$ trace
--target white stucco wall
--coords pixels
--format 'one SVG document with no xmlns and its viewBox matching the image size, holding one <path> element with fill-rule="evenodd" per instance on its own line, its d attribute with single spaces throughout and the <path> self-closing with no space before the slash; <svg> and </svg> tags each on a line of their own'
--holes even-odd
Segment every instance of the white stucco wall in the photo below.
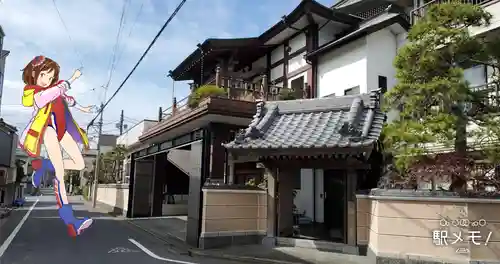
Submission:
<svg viewBox="0 0 500 264">
<path fill-rule="evenodd" d="M 125 147 L 127 147 L 139 141 L 140 136 L 154 125 L 157 124 L 157 121 L 147 120 L 143 120 L 123 133 L 123 134 L 118 137 L 116 143 L 118 144 L 125 145 Z"/>
<path fill-rule="evenodd" d="M 97 197 L 96 199 L 98 203 L 104 204 L 111 208 L 116 208 L 122 210 L 125 215 L 128 208 L 128 204 L 129 188 L 128 184 L 99 184 L 97 190 Z"/>
<path fill-rule="evenodd" d="M 366 39 L 362 38 L 325 54 L 318 59 L 318 85 L 319 97 L 321 97 L 333 94 L 339 96 L 344 95 L 345 90 L 356 86 L 360 86 L 360 92 L 364 94 L 367 90 L 367 48 Z"/>
<path fill-rule="evenodd" d="M 288 66 L 288 73 L 291 73 L 300 69 L 303 68 L 308 65 L 304 57 L 306 53 L 306 52 L 300 54 L 289 59 Z M 288 87 L 292 87 L 292 81 L 298 78 L 299 78 L 303 77 L 304 83 L 307 83 L 307 71 L 305 71 L 301 73 L 289 78 L 288 81 Z M 305 45 L 305 42 L 301 44 Z"/>
<path fill-rule="evenodd" d="M 301 169 L 300 182 L 300 189 L 296 191 L 296 195 L 294 199 L 294 203 L 295 205 L 301 213 L 305 211 L 305 215 L 311 219 L 314 219 L 314 193 L 313 195 L 314 190 L 313 181 L 313 169 Z"/>
<path fill-rule="evenodd" d="M 271 52 L 271 64 L 273 64 L 283 59 L 284 57 L 284 45 L 280 45 Z"/>
<path fill-rule="evenodd" d="M 382 29 L 341 47 L 333 50 L 325 54 L 319 58 L 318 71 L 318 89 L 320 97 L 326 96 L 334 94 L 338 96 L 344 96 L 345 90 L 358 86 L 360 93 L 366 93 L 372 90 L 379 89 L 379 76 L 385 76 L 387 79 L 387 89 L 389 90 L 396 84 L 395 71 L 393 64 L 399 48 L 405 44 L 406 40 L 406 32 L 398 25 L 396 24 L 389 27 Z"/>
<path fill-rule="evenodd" d="M 305 168 L 301 170 L 300 179 L 301 185 L 300 189 L 296 189 L 296 195 L 294 199 L 294 204 L 301 213 L 305 211 L 305 216 L 312 220 L 316 219 L 316 222 L 320 223 L 324 223 L 324 203 L 323 194 L 324 190 L 323 185 L 323 170 L 319 169 L 313 169 Z M 314 175 L 314 170 L 316 171 L 316 175 Z M 313 215 L 316 214 L 316 217 Z"/>
<path fill-rule="evenodd" d="M 290 53 L 292 53 L 296 52 L 300 49 L 306 46 L 306 37 L 305 33 L 302 33 L 289 40 L 288 45 L 290 48 Z"/>
<path fill-rule="evenodd" d="M 307 63 L 304 57 L 306 54 L 306 52 L 304 52 L 300 54 L 289 59 L 288 64 L 288 73 L 294 72 L 295 71 L 305 66 L 307 66 Z"/>
<path fill-rule="evenodd" d="M 316 184 L 315 199 L 316 199 L 315 206 L 316 222 L 321 223 L 325 222 L 324 221 L 324 171 L 321 169 L 316 169 L 315 186 Z"/>
<path fill-rule="evenodd" d="M 199 177 L 201 174 L 202 150 L 202 141 L 192 142 L 190 150 L 178 149 L 173 149 L 168 152 L 167 159 L 188 175 L 191 176 Z"/>
<path fill-rule="evenodd" d="M 271 69 L 270 74 L 270 80 L 272 81 L 283 76 L 283 64 L 280 64 Z"/>
<path fill-rule="evenodd" d="M 398 40 L 396 35 L 388 28 L 386 28 L 370 34 L 366 37 L 367 47 L 367 91 L 379 89 L 378 76 L 385 76 L 387 79 L 387 89 L 389 90 L 396 84 L 395 73 L 395 69 L 393 63 L 397 53 Z"/>
</svg>

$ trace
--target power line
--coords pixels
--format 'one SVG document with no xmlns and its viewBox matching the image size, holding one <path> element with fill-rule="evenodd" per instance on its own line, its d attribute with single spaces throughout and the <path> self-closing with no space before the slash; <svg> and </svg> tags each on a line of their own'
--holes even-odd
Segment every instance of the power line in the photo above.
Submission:
<svg viewBox="0 0 500 264">
<path fill-rule="evenodd" d="M 72 38 L 69 30 L 57 6 L 56 1 L 57 0 L 53 0 L 52 2 L 62 24 L 67 34 L 71 44 L 73 47 L 74 51 L 78 58 L 82 68 L 84 67 L 83 63 L 83 59 L 81 55 L 76 48 L 75 44 Z"/>
<path fill-rule="evenodd" d="M 104 86 L 107 89 L 111 81 L 112 77 L 114 71 L 116 66 L 116 62 L 117 54 L 119 46 L 120 38 L 123 27 L 125 21 L 124 16 L 125 18 L 126 9 L 128 1 L 124 0 L 122 9 L 120 19 L 119 25 L 116 37 L 115 44 L 113 48 L 112 55 L 110 61 L 110 65 L 109 74 L 107 82 Z M 103 100 L 106 100 L 105 95 Z"/>
<path fill-rule="evenodd" d="M 185 4 L 186 0 L 182 0 L 181 2 L 174 11 L 168 19 L 164 24 L 152 41 L 147 48 L 133 68 L 110 98 L 104 103 L 97 114 L 91 121 L 89 124 L 89 126 L 93 125 L 94 122 L 104 109 L 109 103 L 117 94 L 135 71 L 136 69 L 145 57 L 157 40 L 163 32 L 164 30 L 173 19 L 182 7 Z"/>
<path fill-rule="evenodd" d="M 140 122 L 141 120 L 125 116 L 124 117 L 125 119 L 132 122 Z"/>
<path fill-rule="evenodd" d="M 132 34 L 136 24 L 138 21 L 143 9 L 144 3 L 141 3 L 139 10 L 136 16 L 134 21 L 131 26 L 130 29 L 128 36 L 125 38 L 128 39 L 130 38 Z M 126 46 L 127 42 L 125 41 L 124 45 L 119 53 L 118 58 L 117 56 L 116 64 L 118 64 L 121 59 L 121 55 L 122 56 Z"/>
</svg>

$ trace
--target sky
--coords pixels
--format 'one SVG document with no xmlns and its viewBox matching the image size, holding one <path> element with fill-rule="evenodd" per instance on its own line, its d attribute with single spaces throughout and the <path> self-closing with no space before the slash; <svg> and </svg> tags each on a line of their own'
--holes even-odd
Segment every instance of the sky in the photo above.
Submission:
<svg viewBox="0 0 500 264">
<path fill-rule="evenodd" d="M 83 66 L 82 77 L 75 82 L 68 94 L 75 97 L 80 105 L 99 105 L 104 98 L 109 98 L 133 67 L 166 20 L 181 0 L 55 0 L 55 5 L 52 0 L 1 0 L 0 5 L 0 24 L 6 33 L 3 50 L 9 50 L 10 54 L 7 58 L 0 116 L 7 122 L 23 130 L 31 117 L 32 109 L 21 106 L 21 97 L 24 84 L 21 78 L 21 70 L 34 56 L 41 55 L 54 59 L 61 67 L 61 79 L 69 79 L 74 70 Z M 173 81 L 165 75 L 196 49 L 196 44 L 203 42 L 207 38 L 255 37 L 259 35 L 295 8 L 300 0 L 187 0 L 187 2 L 169 25 L 135 72 L 104 111 L 103 133 L 118 134 L 116 124 L 119 120 L 121 111 L 124 110 L 125 122 L 129 127 L 144 119 L 157 119 L 159 107 L 168 108 L 171 104 Z M 95 114 L 85 114 L 73 109 L 73 116 L 84 129 Z M 189 89 L 186 82 L 175 82 L 175 96 L 179 99 L 188 95 Z M 115 69 L 111 75 L 111 80 L 107 93 L 103 87 L 108 81 L 110 74 L 110 63 L 114 53 L 116 58 Z M 120 37 L 117 38 L 122 11 L 125 9 Z M 329 6 L 333 4 L 333 0 L 319 0 L 323 4 Z M 62 14 L 60 20 L 57 10 Z"/>
</svg>

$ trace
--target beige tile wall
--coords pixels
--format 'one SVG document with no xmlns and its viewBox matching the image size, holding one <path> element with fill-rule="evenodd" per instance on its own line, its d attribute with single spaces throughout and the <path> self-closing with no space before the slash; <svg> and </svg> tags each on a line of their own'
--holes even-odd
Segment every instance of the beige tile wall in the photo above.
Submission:
<svg viewBox="0 0 500 264">
<path fill-rule="evenodd" d="M 395 197 L 378 197 L 358 196 L 357 201 L 357 245 L 367 245 L 370 251 L 379 256 L 418 257 L 432 259 L 439 259 L 447 261 L 467 261 L 471 260 L 486 261 L 500 261 L 500 201 L 487 199 L 471 199 L 461 198 L 455 199 L 417 198 L 407 199 Z M 449 245 L 439 246 L 433 243 L 433 231 L 446 231 L 449 238 L 445 240 Z M 482 245 L 476 245 L 468 239 L 471 232 L 479 231 L 482 238 L 475 240 Z M 487 246 L 484 241 L 491 231 L 491 235 Z M 451 244 L 456 241 L 456 236 L 461 236 L 464 240 Z M 464 254 L 456 253 L 460 249 L 469 251 Z M 481 228 L 472 223 L 486 225 Z M 480 224 L 478 220 L 484 220 Z"/>
<path fill-rule="evenodd" d="M 265 233 L 266 229 L 267 209 L 267 199 L 265 191 L 243 190 L 236 190 L 232 189 L 224 190 L 219 189 L 215 190 L 205 189 L 203 191 L 204 198 L 203 203 L 202 233 L 210 233 L 251 232 Z"/>
<path fill-rule="evenodd" d="M 128 184 L 99 184 L 97 192 L 97 202 L 103 203 L 112 207 L 117 207 L 123 210 L 128 210 L 128 198 L 129 193 Z"/>
</svg>

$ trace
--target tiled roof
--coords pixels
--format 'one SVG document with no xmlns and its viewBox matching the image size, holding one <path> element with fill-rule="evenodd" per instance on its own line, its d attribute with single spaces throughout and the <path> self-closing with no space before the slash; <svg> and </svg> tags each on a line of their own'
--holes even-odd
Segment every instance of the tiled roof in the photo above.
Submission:
<svg viewBox="0 0 500 264">
<path fill-rule="evenodd" d="M 392 5 L 387 7 L 385 12 L 379 13 L 379 14 L 360 23 L 358 27 L 353 31 L 341 37 L 330 42 L 307 54 L 306 56 L 310 58 L 312 57 L 316 57 L 341 46 L 356 40 L 360 38 L 389 26 L 396 23 L 400 24 L 403 28 L 407 29 L 410 27 L 409 18 L 408 16 L 399 12 L 399 8 Z"/>
<path fill-rule="evenodd" d="M 335 148 L 364 148 L 371 147 L 379 138 L 386 115 L 380 109 L 380 89 L 369 94 L 313 99 L 266 102 L 258 102 L 257 111 L 249 127 L 237 135 L 234 141 L 223 145 L 230 150 L 243 149 L 253 150 L 290 149 L 331 149 L 333 153 Z"/>
<path fill-rule="evenodd" d="M 0 50 L 0 59 L 5 57 L 9 55 L 10 53 L 10 51 L 4 50 Z"/>
<path fill-rule="evenodd" d="M 362 2 L 362 0 L 343 0 L 336 2 L 332 7 L 333 9 L 337 9 L 348 6 L 354 4 L 359 3 L 357 2 Z"/>
</svg>

